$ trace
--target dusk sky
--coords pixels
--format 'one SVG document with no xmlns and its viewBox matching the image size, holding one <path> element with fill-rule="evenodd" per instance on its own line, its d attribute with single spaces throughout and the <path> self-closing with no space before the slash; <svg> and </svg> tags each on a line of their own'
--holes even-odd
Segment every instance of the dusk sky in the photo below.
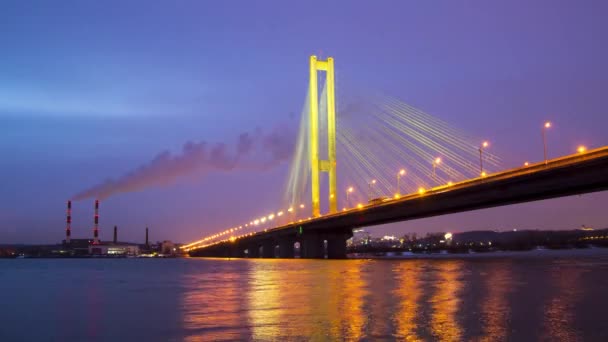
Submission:
<svg viewBox="0 0 608 342">
<path fill-rule="evenodd" d="M 0 4 L 0 243 L 55 243 L 64 239 L 65 201 L 108 179 L 116 179 L 148 163 L 165 150 L 175 156 L 190 141 L 186 151 L 196 151 L 202 141 L 217 149 L 221 163 L 154 186 L 140 185 L 131 192 L 114 194 L 101 202 L 101 240 L 111 239 L 111 227 L 118 225 L 120 241 L 143 242 L 145 226 L 149 226 L 151 239 L 187 242 L 279 209 L 289 165 L 284 151 L 293 144 L 308 84 L 308 56 L 335 57 L 339 86 L 368 89 L 398 98 L 490 143 L 493 153 L 501 157 L 505 168 L 543 159 L 541 125 L 546 119 L 554 123 L 547 135 L 550 158 L 573 153 L 579 144 L 592 148 L 608 145 L 606 99 L 608 87 L 608 2 L 597 1 L 239 1 L 9 1 Z M 569 229 L 581 226 L 608 227 L 607 192 L 437 217 L 373 228 L 374 234 L 492 229 Z M 74 201 L 72 238 L 92 237 L 93 198 Z M 231 161 L 223 159 L 222 142 L 231 154 L 237 148 L 247 149 L 250 137 L 257 147 L 246 167 L 232 167 Z M 275 137 L 273 146 L 266 146 L 264 137 Z M 180 164 L 175 169 L 193 166 Z"/>
</svg>

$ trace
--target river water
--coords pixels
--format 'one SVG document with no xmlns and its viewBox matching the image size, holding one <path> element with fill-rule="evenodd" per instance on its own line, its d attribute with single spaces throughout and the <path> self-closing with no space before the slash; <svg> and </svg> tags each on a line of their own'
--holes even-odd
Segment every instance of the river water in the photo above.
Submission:
<svg viewBox="0 0 608 342">
<path fill-rule="evenodd" d="M 464 258 L 447 257 L 400 260 L 282 260 L 168 259 L 28 259 L 0 260 L 0 341 L 214 341 L 219 340 L 302 341 L 371 340 L 513 341 L 542 340 L 565 341 L 608 341 L 608 250 L 584 250 L 577 251 L 498 254 Z"/>
</svg>

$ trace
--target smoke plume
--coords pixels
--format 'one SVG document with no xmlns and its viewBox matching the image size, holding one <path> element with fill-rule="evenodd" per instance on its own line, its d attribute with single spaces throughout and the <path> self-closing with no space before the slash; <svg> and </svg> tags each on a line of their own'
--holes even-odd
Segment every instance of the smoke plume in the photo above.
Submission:
<svg viewBox="0 0 608 342">
<path fill-rule="evenodd" d="M 199 142 L 188 141 L 184 144 L 180 153 L 173 154 L 168 151 L 161 152 L 148 162 L 116 179 L 109 179 L 82 191 L 74 196 L 74 200 L 82 200 L 90 198 L 104 199 L 116 194 L 137 191 L 156 186 L 167 186 L 187 177 L 199 179 L 209 172 L 225 172 L 237 169 L 253 169 L 260 170 L 272 167 L 289 158 L 290 154 L 293 149 L 293 135 L 287 127 L 278 126 L 273 130 L 264 134 L 261 129 L 257 129 L 253 132 L 246 132 L 239 134 L 235 146 L 229 146 L 224 143 L 211 144 L 203 141 Z"/>
</svg>

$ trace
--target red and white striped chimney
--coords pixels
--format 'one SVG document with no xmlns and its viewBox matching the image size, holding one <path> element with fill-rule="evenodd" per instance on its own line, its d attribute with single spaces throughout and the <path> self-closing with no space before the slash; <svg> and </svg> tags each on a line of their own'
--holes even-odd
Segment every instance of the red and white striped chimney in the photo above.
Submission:
<svg viewBox="0 0 608 342">
<path fill-rule="evenodd" d="M 68 200 L 67 203 L 66 223 L 66 238 L 65 240 L 66 244 L 69 244 L 71 239 L 71 200 Z"/>
<path fill-rule="evenodd" d="M 93 244 L 99 244 L 98 228 L 99 218 L 99 200 L 95 200 L 95 204 L 94 223 L 94 237 Z"/>
</svg>

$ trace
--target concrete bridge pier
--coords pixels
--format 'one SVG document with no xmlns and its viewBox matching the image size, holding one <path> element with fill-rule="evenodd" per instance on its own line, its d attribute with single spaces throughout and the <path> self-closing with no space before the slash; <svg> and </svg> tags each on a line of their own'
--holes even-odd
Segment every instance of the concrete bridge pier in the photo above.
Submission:
<svg viewBox="0 0 608 342">
<path fill-rule="evenodd" d="M 275 248 L 276 244 L 274 240 L 265 240 L 262 244 L 262 253 L 261 257 L 266 258 L 275 258 Z"/>
<path fill-rule="evenodd" d="M 279 240 L 279 258 L 294 258 L 295 255 L 294 250 L 295 239 L 293 238 L 283 238 Z"/>
<path fill-rule="evenodd" d="M 300 250 L 301 258 L 323 258 L 325 257 L 323 241 L 318 233 L 309 233 L 302 236 L 300 244 L 301 244 Z"/>
<path fill-rule="evenodd" d="M 301 258 L 323 258 L 327 257 L 329 259 L 342 259 L 346 258 L 346 241 L 352 237 L 352 231 L 349 229 L 345 231 L 338 231 L 319 233 L 313 232 L 306 234 L 306 233 L 302 236 L 301 249 Z"/>
<path fill-rule="evenodd" d="M 257 243 L 251 243 L 247 245 L 248 254 L 247 255 L 248 258 L 258 258 L 260 257 L 259 250 L 259 244 Z"/>
<path fill-rule="evenodd" d="M 346 250 L 346 241 L 352 237 L 352 233 L 348 234 L 346 232 L 341 234 L 337 234 L 330 236 L 326 237 L 327 245 L 327 259 L 345 259 L 347 255 Z"/>
<path fill-rule="evenodd" d="M 240 258 L 244 257 L 243 248 L 239 243 L 231 243 L 228 248 L 229 252 L 229 257 L 232 258 Z"/>
</svg>

